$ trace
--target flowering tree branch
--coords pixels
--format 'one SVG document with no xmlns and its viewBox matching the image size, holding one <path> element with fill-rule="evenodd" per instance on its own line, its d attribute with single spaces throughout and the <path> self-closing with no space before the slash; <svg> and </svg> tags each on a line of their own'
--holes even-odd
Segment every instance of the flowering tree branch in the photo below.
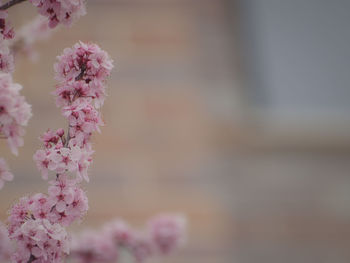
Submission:
<svg viewBox="0 0 350 263">
<path fill-rule="evenodd" d="M 51 178 L 47 193 L 39 193 L 21 198 L 10 208 L 7 227 L 0 222 L 0 262 L 43 263 L 63 263 L 70 254 L 72 260 L 76 259 L 81 263 L 109 263 L 118 259 L 118 251 L 125 250 L 129 252 L 136 262 L 141 262 L 156 254 L 167 254 L 180 245 L 184 234 L 184 221 L 182 217 L 165 215 L 158 216 L 150 220 L 146 231 L 139 232 L 129 228 L 127 224 L 118 220 L 108 224 L 98 231 L 88 231 L 73 237 L 73 244 L 66 229 L 74 222 L 83 218 L 88 209 L 88 198 L 81 185 L 84 181 L 89 182 L 88 169 L 92 161 L 92 133 L 98 131 L 103 124 L 100 109 L 106 96 L 105 83 L 113 67 L 113 63 L 108 54 L 95 44 L 79 42 L 71 48 L 66 48 L 54 66 L 57 84 L 53 93 L 56 99 L 56 104 L 69 124 L 66 132 L 61 128 L 55 131 L 49 129 L 40 138 L 43 143 L 42 149 L 37 150 L 33 158 L 44 180 Z M 6 139 L 12 152 L 17 155 L 17 150 L 23 143 L 24 128 L 31 116 L 31 107 L 19 92 L 22 87 L 12 81 L 12 73 L 14 69 L 14 54 L 28 51 L 35 40 L 47 35 L 48 31 L 60 24 L 69 25 L 76 19 L 85 14 L 85 0 L 27 0 L 37 8 L 40 15 L 46 17 L 45 21 L 40 19 L 26 25 L 14 39 L 14 31 L 8 20 L 7 9 L 26 0 L 10 0 L 0 7 L 0 72 L 0 134 L 0 139 Z M 11 181 L 13 177 L 4 159 L 0 158 L 0 190 L 5 181 Z"/>
<path fill-rule="evenodd" d="M 6 3 L 1 6 L 0 5 L 0 10 L 6 10 L 11 7 L 22 2 L 27 1 L 25 0 L 12 0 Z"/>
</svg>

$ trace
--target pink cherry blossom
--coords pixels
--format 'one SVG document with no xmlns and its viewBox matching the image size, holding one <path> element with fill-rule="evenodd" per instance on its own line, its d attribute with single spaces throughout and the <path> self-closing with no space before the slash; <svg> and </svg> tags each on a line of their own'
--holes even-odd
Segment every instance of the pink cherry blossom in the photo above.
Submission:
<svg viewBox="0 0 350 263">
<path fill-rule="evenodd" d="M 79 42 L 71 48 L 67 48 L 64 50 L 62 55 L 58 57 L 58 63 L 55 64 L 56 78 L 60 83 L 64 82 L 66 83 L 72 81 L 83 80 L 88 83 L 104 82 L 109 75 L 113 67 L 112 61 L 109 57 L 107 53 L 101 49 L 98 45 L 90 43 Z"/>
<path fill-rule="evenodd" d="M 9 261 L 11 256 L 13 253 L 13 248 L 10 240 L 8 236 L 8 232 L 5 226 L 5 225 L 0 222 L 0 262 L 7 262 Z"/>
<path fill-rule="evenodd" d="M 7 74 L 0 73 L 0 135 L 1 135 L 7 138 L 8 144 L 12 152 L 17 155 L 18 153 L 18 147 L 23 146 L 23 141 L 22 137 L 24 134 L 24 126 L 26 126 L 31 116 L 31 106 L 26 102 L 24 97 L 20 95 L 20 91 L 22 87 L 18 84 L 13 83 L 11 75 Z"/>
<path fill-rule="evenodd" d="M 83 217 L 86 213 L 88 209 L 88 200 L 85 193 L 82 189 L 77 186 L 76 180 L 68 179 L 66 175 L 62 173 L 58 179 L 50 182 L 51 186 L 49 188 L 49 197 L 53 205 L 51 211 L 53 213 L 55 213 L 55 220 L 65 226 L 70 225 L 74 221 Z"/>
<path fill-rule="evenodd" d="M 114 243 L 119 245 L 122 246 L 128 247 L 129 246 L 134 242 L 136 233 L 134 231 L 127 223 L 122 220 L 118 219 L 106 224 L 103 228 L 103 232 L 108 233 L 111 237 Z"/>
<path fill-rule="evenodd" d="M 70 136 L 75 137 L 79 133 L 83 133 L 83 136 L 89 138 L 92 132 L 96 131 L 100 132 L 99 126 L 104 125 L 102 120 L 101 115 L 91 104 L 91 100 L 87 99 L 76 99 L 71 105 L 63 107 L 63 114 L 68 120 L 70 127 Z"/>
<path fill-rule="evenodd" d="M 136 262 L 140 262 L 138 263 L 144 262 L 150 258 L 154 253 L 154 250 L 152 241 L 140 233 L 133 241 L 130 245 L 130 247 L 129 248 Z"/>
<path fill-rule="evenodd" d="M 8 47 L 8 41 L 6 41 L 14 38 L 14 31 L 9 22 L 7 18 L 8 14 L 6 10 L 0 10 L 0 71 L 7 73 L 13 72 L 14 68 L 14 60 L 13 56 Z"/>
<path fill-rule="evenodd" d="M 4 72 L 5 73 L 12 73 L 14 70 L 14 59 L 13 55 L 7 45 L 4 41 L 0 42 L 0 71 Z"/>
<path fill-rule="evenodd" d="M 163 214 L 155 217 L 149 221 L 148 227 L 148 231 L 133 229 L 127 224 L 123 220 L 117 219 L 106 224 L 99 230 L 86 230 L 79 234 L 73 235 L 71 250 L 72 257 L 80 263 L 105 262 L 115 262 L 116 259 L 106 255 L 113 255 L 117 256 L 122 251 L 129 254 L 136 262 L 145 262 L 153 256 L 162 255 L 167 254 L 177 248 L 183 242 L 185 233 L 185 221 L 184 217 L 177 215 Z M 106 250 L 106 254 L 101 253 Z"/>
<path fill-rule="evenodd" d="M 34 218 L 41 219 L 47 219 L 50 221 L 55 222 L 52 220 L 50 220 L 50 216 L 53 205 L 54 207 L 54 202 L 47 195 L 40 193 L 38 193 L 32 197 L 32 199 L 29 205 L 29 208 Z"/>
<path fill-rule="evenodd" d="M 17 203 L 13 205 L 9 212 L 9 216 L 8 221 L 9 222 L 8 229 L 10 235 L 14 233 L 28 218 L 29 220 L 30 213 L 30 209 L 29 207 L 32 201 L 29 197 L 22 197 Z"/>
<path fill-rule="evenodd" d="M 186 222 L 183 216 L 168 215 L 164 214 L 165 215 L 160 215 L 150 220 L 149 225 L 149 229 L 151 237 L 158 251 L 163 254 L 168 254 L 184 242 L 185 222 Z"/>
<path fill-rule="evenodd" d="M 17 248 L 15 253 L 13 256 L 16 262 L 27 262 L 32 257 L 35 261 L 33 262 L 46 262 L 61 263 L 64 257 L 69 254 L 69 238 L 65 229 L 59 224 L 52 224 L 46 219 L 34 219 L 30 218 L 23 223 L 14 233 L 10 235 L 11 239 L 16 241 Z"/>
<path fill-rule="evenodd" d="M 3 186 L 5 181 L 12 181 L 13 179 L 13 175 L 9 170 L 7 165 L 4 159 L 2 158 L 0 158 L 0 188 L 1 190 Z"/>
<path fill-rule="evenodd" d="M 8 12 L 5 10 L 0 10 L 0 42 L 1 44 L 2 40 L 8 39 L 12 39 L 14 36 L 14 31 L 9 22 L 7 18 L 8 16 Z"/>
<path fill-rule="evenodd" d="M 73 21 L 86 14 L 86 12 L 84 0 L 30 0 L 31 3 L 38 8 L 38 12 L 49 19 L 49 26 L 52 28 L 56 27 L 60 23 L 67 25 L 71 25 Z"/>
<path fill-rule="evenodd" d="M 108 235 L 104 235 L 95 231 L 90 231 L 83 232 L 79 235 L 73 236 L 72 241 L 72 257 L 77 260 L 77 263 L 93 263 L 97 262 L 102 263 L 113 263 L 117 261 L 118 257 L 118 250 Z"/>
</svg>

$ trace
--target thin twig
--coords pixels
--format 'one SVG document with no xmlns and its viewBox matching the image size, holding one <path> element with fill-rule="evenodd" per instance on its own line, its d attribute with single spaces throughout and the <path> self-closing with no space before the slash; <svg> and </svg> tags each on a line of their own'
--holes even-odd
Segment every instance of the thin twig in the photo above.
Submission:
<svg viewBox="0 0 350 263">
<path fill-rule="evenodd" d="M 0 10 L 6 10 L 11 7 L 22 2 L 27 1 L 25 0 L 12 0 L 6 3 L 1 6 L 0 5 Z"/>
<path fill-rule="evenodd" d="M 75 79 L 75 81 L 79 81 L 79 80 L 83 79 L 86 69 L 86 65 L 84 64 L 83 63 L 82 68 L 80 73 Z"/>
<path fill-rule="evenodd" d="M 37 258 L 35 258 L 32 254 L 27 262 L 28 263 L 34 262 L 33 261 Z"/>
</svg>

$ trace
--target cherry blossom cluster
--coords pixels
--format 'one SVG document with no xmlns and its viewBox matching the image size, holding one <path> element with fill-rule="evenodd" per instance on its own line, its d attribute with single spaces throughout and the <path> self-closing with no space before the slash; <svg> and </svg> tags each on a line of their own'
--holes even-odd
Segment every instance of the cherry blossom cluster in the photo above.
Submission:
<svg viewBox="0 0 350 263">
<path fill-rule="evenodd" d="M 88 207 L 86 194 L 79 188 L 75 184 L 72 180 L 67 179 L 67 176 L 61 175 L 58 180 L 50 181 L 49 194 L 47 195 L 39 193 L 29 197 L 23 197 L 18 203 L 14 205 L 10 211 L 8 230 L 10 239 L 15 240 L 17 246 L 16 251 L 12 257 L 12 261 L 17 262 L 27 262 L 31 258 L 37 262 L 63 262 L 64 257 L 69 254 L 70 239 L 64 227 L 72 223 L 75 219 L 80 218 L 86 213 Z"/>
<path fill-rule="evenodd" d="M 72 135 L 71 137 L 65 136 L 63 129 L 60 129 L 55 132 L 49 130 L 40 138 L 44 143 L 44 148 L 37 151 L 34 156 L 37 166 L 44 179 L 48 179 L 48 172 L 51 171 L 57 174 L 61 174 L 66 171 L 75 173 L 79 179 L 84 179 L 88 182 L 88 168 L 92 160 L 92 153 L 91 144 L 86 140 L 78 135 L 73 137 L 73 132 L 68 132 Z"/>
<path fill-rule="evenodd" d="M 10 74 L 0 73 L 0 136 L 6 138 L 9 146 L 12 152 L 16 155 L 18 154 L 18 147 L 23 145 L 24 126 L 26 126 L 29 120 L 32 115 L 31 110 L 31 106 L 26 102 L 24 97 L 20 95 L 21 85 L 12 82 L 12 78 Z"/>
<path fill-rule="evenodd" d="M 58 263 L 63 262 L 65 256 L 69 254 L 69 242 L 68 235 L 64 227 L 59 224 L 51 224 L 47 219 L 32 219 L 28 218 L 17 231 L 10 236 L 10 237 L 21 241 L 17 243 L 17 251 L 12 255 L 11 260 L 14 262 L 47 262 Z"/>
<path fill-rule="evenodd" d="M 45 133 L 41 138 L 44 143 L 44 149 L 38 150 L 34 156 L 36 163 L 44 178 L 48 177 L 48 171 L 52 171 L 57 174 L 67 171 L 77 174 L 77 179 L 82 179 L 89 180 L 87 170 L 92 160 L 92 148 L 90 143 L 90 139 L 93 132 L 100 131 L 99 126 L 103 125 L 102 117 L 98 109 L 102 105 L 106 94 L 105 89 L 105 81 L 113 67 L 112 61 L 107 54 L 103 51 L 95 44 L 79 42 L 73 48 L 65 49 L 63 55 L 58 57 L 58 61 L 55 65 L 56 78 L 59 82 L 54 93 L 57 105 L 62 108 L 62 114 L 67 119 L 69 127 L 67 135 L 62 128 L 54 132 L 50 130 Z"/>
<path fill-rule="evenodd" d="M 5 73 L 13 72 L 14 68 L 14 60 L 7 43 L 9 39 L 10 40 L 14 38 L 14 31 L 9 21 L 8 20 L 8 15 L 7 11 L 3 10 L 0 10 L 0 71 L 7 72 Z M 1 6 L 1 2 L 0 0 L 0 4 Z"/>
<path fill-rule="evenodd" d="M 78 42 L 73 48 L 67 48 L 59 58 L 59 62 L 55 64 L 56 75 L 55 76 L 56 80 L 60 82 L 54 94 L 57 96 L 56 102 L 58 106 L 64 106 L 71 105 L 72 100 L 76 97 L 78 97 L 94 99 L 96 108 L 99 108 L 103 103 L 106 96 L 104 84 L 104 80 L 109 75 L 113 65 L 106 52 L 102 50 L 96 45 L 89 43 Z"/>
<path fill-rule="evenodd" d="M 183 244 L 184 239 L 186 222 L 184 217 L 176 215 L 159 215 L 150 220 L 147 229 L 139 231 L 133 229 L 122 220 L 116 220 L 106 224 L 100 231 L 87 230 L 77 235 L 73 236 L 71 250 L 71 255 L 73 262 L 82 263 L 89 263 L 96 262 L 105 263 L 120 262 L 117 260 L 123 257 L 123 253 L 129 253 L 135 262 L 144 262 L 152 256 L 160 254 L 168 254 Z"/>
<path fill-rule="evenodd" d="M 38 10 L 40 14 L 47 17 L 49 21 L 49 26 L 52 28 L 56 27 L 57 25 L 61 23 L 65 25 L 71 25 L 73 21 L 86 14 L 85 0 L 29 0 Z"/>
</svg>

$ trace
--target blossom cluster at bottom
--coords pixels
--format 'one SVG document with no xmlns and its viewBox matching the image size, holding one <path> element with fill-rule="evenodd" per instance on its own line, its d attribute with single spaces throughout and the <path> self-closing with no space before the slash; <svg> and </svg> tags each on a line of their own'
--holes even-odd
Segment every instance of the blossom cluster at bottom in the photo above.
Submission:
<svg viewBox="0 0 350 263">
<path fill-rule="evenodd" d="M 121 220 L 116 220 L 106 224 L 99 231 L 93 230 L 87 230 L 79 234 L 72 237 L 71 251 L 71 255 L 73 262 L 82 263 L 108 263 L 121 262 L 126 253 L 128 258 L 133 258 L 135 262 L 144 262 L 152 256 L 163 255 L 167 255 L 184 243 L 185 239 L 186 221 L 183 216 L 175 215 L 168 215 L 164 214 L 155 217 L 149 221 L 147 228 L 142 231 L 137 231 L 131 228 L 128 224 Z"/>
<path fill-rule="evenodd" d="M 12 207 L 10 211 L 8 230 L 9 238 L 16 243 L 16 251 L 11 257 L 12 262 L 21 263 L 27 263 L 30 258 L 35 263 L 61 263 L 69 253 L 70 241 L 69 236 L 66 231 L 65 227 L 69 225 L 74 221 L 83 217 L 88 209 L 88 201 L 84 191 L 76 184 L 76 180 L 70 179 L 64 173 L 50 182 L 50 186 L 48 190 L 48 195 L 39 193 L 29 197 L 22 197 L 19 202 Z"/>
</svg>

